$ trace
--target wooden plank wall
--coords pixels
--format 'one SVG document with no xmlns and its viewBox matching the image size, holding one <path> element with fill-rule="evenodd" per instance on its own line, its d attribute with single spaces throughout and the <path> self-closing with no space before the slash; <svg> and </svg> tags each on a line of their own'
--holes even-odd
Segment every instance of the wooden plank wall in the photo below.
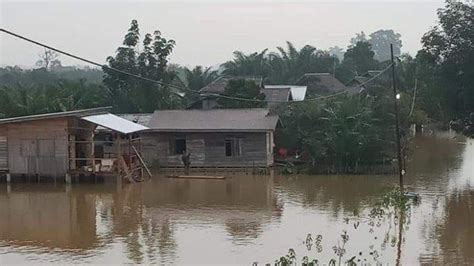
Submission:
<svg viewBox="0 0 474 266">
<path fill-rule="evenodd" d="M 160 133 L 143 133 L 143 139 L 142 146 L 144 157 L 149 164 L 153 165 L 157 164 L 162 167 L 170 167 L 183 166 L 180 154 L 170 154 L 170 145 L 173 145 L 175 138 L 185 138 L 188 151 L 191 153 L 191 167 L 266 167 L 273 164 L 272 156 L 268 152 L 269 150 L 268 143 L 274 140 L 268 138 L 269 134 L 264 132 L 260 133 L 190 133 L 186 134 Z M 237 156 L 226 156 L 225 151 L 225 140 L 229 138 L 239 138 L 242 142 L 242 154 Z"/>
<path fill-rule="evenodd" d="M 52 175 L 52 176 L 63 175 L 67 172 L 68 166 L 68 145 L 67 122 L 65 118 L 41 120 L 18 123 L 14 123 L 6 125 L 8 144 L 8 167 L 11 174 L 29 174 Z"/>
<path fill-rule="evenodd" d="M 2 129 L 0 129 L 0 171 L 8 168 L 8 144 L 7 139 L 6 130 Z"/>
</svg>

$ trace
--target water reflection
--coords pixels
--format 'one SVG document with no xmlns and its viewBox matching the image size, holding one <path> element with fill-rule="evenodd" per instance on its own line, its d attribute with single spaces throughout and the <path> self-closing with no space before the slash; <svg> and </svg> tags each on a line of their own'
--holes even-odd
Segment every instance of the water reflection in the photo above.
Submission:
<svg viewBox="0 0 474 266">
<path fill-rule="evenodd" d="M 474 264 L 474 232 L 471 225 L 474 221 L 474 141 L 447 134 L 434 136 L 420 136 L 415 139 L 410 150 L 412 159 L 408 163 L 407 188 L 423 195 L 421 203 L 410 211 L 402 230 L 395 221 L 370 227 L 362 223 L 355 225 L 356 220 L 346 223 L 344 217 L 364 217 L 383 193 L 397 184 L 397 178 L 389 176 L 253 176 L 238 176 L 225 180 L 181 180 L 158 177 L 149 182 L 127 186 L 120 190 L 113 184 L 82 184 L 69 187 L 51 184 L 0 184 L 0 263 L 74 262 L 115 263 L 119 262 L 172 264 L 189 263 L 230 263 L 249 264 L 254 261 L 271 262 L 293 247 L 299 256 L 308 251 L 303 243 L 307 233 L 322 234 L 324 247 L 318 255 L 324 258 L 335 257 L 331 247 L 337 243 L 343 229 L 351 236 L 346 248 L 348 254 L 378 252 L 380 262 L 394 264 L 400 251 L 400 264 L 432 263 L 439 264 L 451 263 Z"/>
</svg>

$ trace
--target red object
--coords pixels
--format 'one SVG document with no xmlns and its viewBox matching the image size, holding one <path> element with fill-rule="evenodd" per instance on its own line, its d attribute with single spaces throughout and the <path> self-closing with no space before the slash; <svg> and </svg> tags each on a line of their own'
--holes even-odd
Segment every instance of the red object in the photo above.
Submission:
<svg viewBox="0 0 474 266">
<path fill-rule="evenodd" d="M 287 150 L 286 148 L 279 148 L 278 151 L 278 155 L 284 157 L 282 156 L 287 156 L 288 151 Z"/>
</svg>

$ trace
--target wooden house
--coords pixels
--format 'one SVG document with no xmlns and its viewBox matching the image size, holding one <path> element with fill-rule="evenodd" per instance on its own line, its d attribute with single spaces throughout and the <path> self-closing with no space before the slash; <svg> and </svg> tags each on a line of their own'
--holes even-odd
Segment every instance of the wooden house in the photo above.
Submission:
<svg viewBox="0 0 474 266">
<path fill-rule="evenodd" d="M 267 102 L 267 107 L 272 108 L 277 106 L 282 103 L 294 101 L 301 101 L 305 100 L 307 87 L 306 86 L 286 85 L 266 85 L 261 90 L 264 95 Z"/>
<path fill-rule="evenodd" d="M 153 114 L 148 125 L 150 130 L 143 134 L 143 154 L 148 161 L 163 167 L 182 167 L 182 154 L 186 152 L 190 154 L 191 167 L 215 168 L 219 167 L 242 168 L 260 168 L 273 166 L 273 149 L 274 145 L 273 136 L 279 120 L 277 116 L 270 115 L 268 109 L 254 108 L 256 109 L 223 109 L 201 110 L 179 110 L 157 111 Z"/>
<path fill-rule="evenodd" d="M 218 102 L 218 98 L 214 95 L 221 95 L 225 93 L 225 90 L 230 81 L 238 80 L 243 79 L 247 81 L 251 81 L 255 83 L 259 87 L 263 88 L 263 78 L 258 76 L 229 76 L 225 75 L 219 77 L 210 83 L 199 90 L 200 95 L 201 95 L 200 99 L 190 105 L 187 109 L 202 109 L 204 110 L 220 108 L 221 107 Z"/>
<path fill-rule="evenodd" d="M 109 108 L 97 108 L 91 109 L 0 119 L 0 172 L 6 173 L 8 182 L 15 176 L 57 177 L 64 176 L 67 182 L 71 182 L 71 176 L 112 176 L 124 178 L 132 181 L 141 179 L 143 174 L 143 165 L 140 153 L 140 132 L 148 128 L 108 113 Z"/>
<path fill-rule="evenodd" d="M 325 95 L 337 93 L 344 93 L 346 92 L 350 94 L 352 93 L 347 87 L 330 73 L 305 73 L 296 83 L 299 85 L 307 86 L 306 96 L 310 98 L 319 96 L 320 95 Z"/>
</svg>

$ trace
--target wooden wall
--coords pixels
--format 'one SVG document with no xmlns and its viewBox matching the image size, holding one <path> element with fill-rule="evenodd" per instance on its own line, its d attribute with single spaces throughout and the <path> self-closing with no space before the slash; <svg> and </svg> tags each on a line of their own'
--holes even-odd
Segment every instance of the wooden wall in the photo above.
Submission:
<svg viewBox="0 0 474 266">
<path fill-rule="evenodd" d="M 181 159 L 181 155 L 172 153 L 175 138 L 185 138 L 187 150 L 191 153 L 191 167 L 266 167 L 273 164 L 272 150 L 273 148 L 273 132 L 262 132 L 260 133 L 188 133 L 184 134 L 166 133 L 143 133 L 142 138 L 142 150 L 144 157 L 150 165 L 154 165 L 158 164 L 161 167 L 170 167 L 183 166 Z M 225 140 L 229 138 L 237 138 L 242 140 L 241 149 L 242 147 L 241 155 L 231 156 L 226 156 L 225 151 Z M 271 144 L 271 148 L 267 147 Z"/>
<path fill-rule="evenodd" d="M 66 174 L 68 167 L 68 144 L 67 121 L 64 117 L 56 119 L 50 119 L 8 124 L 0 126 L 7 138 L 8 156 L 8 168 L 10 173 L 15 174 L 36 174 L 53 176 Z"/>
<path fill-rule="evenodd" d="M 8 152 L 7 137 L 7 133 L 5 129 L 1 128 L 0 129 L 0 171 L 4 170 L 8 168 Z"/>
</svg>

